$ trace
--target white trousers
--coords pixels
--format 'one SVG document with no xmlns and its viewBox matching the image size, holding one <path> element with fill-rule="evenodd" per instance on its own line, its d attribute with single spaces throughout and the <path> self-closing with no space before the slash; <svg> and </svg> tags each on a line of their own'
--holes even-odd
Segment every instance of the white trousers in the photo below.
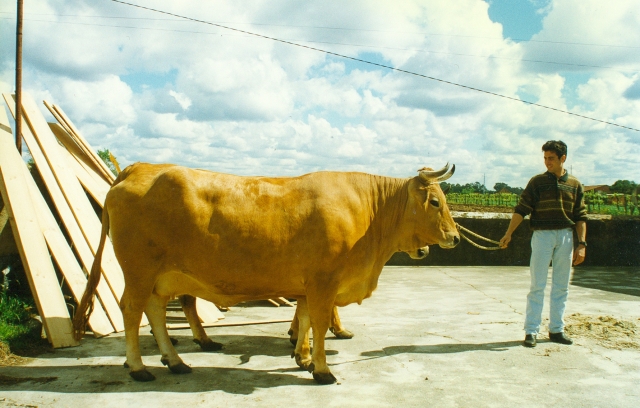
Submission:
<svg viewBox="0 0 640 408">
<path fill-rule="evenodd" d="M 538 334 L 540 329 L 545 290 L 550 262 L 552 263 L 552 283 L 550 297 L 550 316 L 549 333 L 561 333 L 564 329 L 564 323 L 563 319 L 568 295 L 568 287 L 570 279 L 573 250 L 573 229 L 562 229 L 560 230 L 534 230 L 531 241 L 532 253 L 530 263 L 531 285 L 527 300 L 525 323 L 524 328 L 526 334 Z"/>
</svg>

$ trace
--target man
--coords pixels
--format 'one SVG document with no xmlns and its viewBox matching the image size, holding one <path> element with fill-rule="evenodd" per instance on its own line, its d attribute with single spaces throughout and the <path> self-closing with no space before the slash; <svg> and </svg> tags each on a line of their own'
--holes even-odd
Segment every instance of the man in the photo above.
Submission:
<svg viewBox="0 0 640 408">
<path fill-rule="evenodd" d="M 500 246 L 505 249 L 511 240 L 512 234 L 520 224 L 525 216 L 530 214 L 530 226 L 533 231 L 531 242 L 532 253 L 530 262 L 531 286 L 527 298 L 524 347 L 535 347 L 540 326 L 544 297 L 549 265 L 552 260 L 552 285 L 550 297 L 550 314 L 549 337 L 552 342 L 569 345 L 574 342 L 564 334 L 564 323 L 563 318 L 568 292 L 572 259 L 574 266 L 583 263 L 586 251 L 586 210 L 583 200 L 583 187 L 576 178 L 568 174 L 564 168 L 567 152 L 567 145 L 561 141 L 548 141 L 542 147 L 547 172 L 534 176 L 524 190 L 516 207 L 505 235 L 500 241 Z M 574 252 L 574 241 L 573 228 L 577 231 L 578 245 Z"/>
</svg>

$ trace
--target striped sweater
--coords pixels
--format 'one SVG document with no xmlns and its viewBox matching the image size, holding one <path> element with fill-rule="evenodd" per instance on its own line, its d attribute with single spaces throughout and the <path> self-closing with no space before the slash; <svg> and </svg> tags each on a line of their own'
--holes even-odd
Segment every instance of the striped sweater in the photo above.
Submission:
<svg viewBox="0 0 640 408">
<path fill-rule="evenodd" d="M 513 211 L 523 216 L 531 214 L 530 227 L 534 230 L 551 230 L 569 228 L 573 227 L 577 221 L 587 221 L 586 210 L 583 198 L 584 192 L 583 185 L 574 177 L 566 173 L 558 179 L 553 173 L 546 172 L 532 177 L 521 196 L 519 202 Z"/>
</svg>

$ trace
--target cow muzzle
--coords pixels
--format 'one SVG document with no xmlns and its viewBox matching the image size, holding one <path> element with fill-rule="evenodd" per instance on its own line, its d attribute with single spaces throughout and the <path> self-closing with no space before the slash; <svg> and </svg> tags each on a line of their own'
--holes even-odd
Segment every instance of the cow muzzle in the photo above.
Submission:
<svg viewBox="0 0 640 408">
<path fill-rule="evenodd" d="M 441 241 L 439 244 L 440 247 L 446 249 L 451 249 L 456 247 L 460 242 L 460 238 L 458 234 L 456 233 L 457 234 L 452 234 L 448 236 L 446 240 Z"/>
<path fill-rule="evenodd" d="M 423 259 L 427 257 L 429 253 L 429 248 L 430 247 L 427 246 L 420 248 L 410 251 L 406 251 L 412 259 L 418 260 Z"/>
</svg>

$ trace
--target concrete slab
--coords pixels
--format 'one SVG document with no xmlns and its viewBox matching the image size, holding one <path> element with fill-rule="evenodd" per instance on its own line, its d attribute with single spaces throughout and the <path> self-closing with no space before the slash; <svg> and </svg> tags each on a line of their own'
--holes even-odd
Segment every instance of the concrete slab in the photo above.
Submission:
<svg viewBox="0 0 640 408">
<path fill-rule="evenodd" d="M 521 346 L 524 335 L 522 325 L 529 280 L 528 267 L 385 267 L 376 292 L 360 306 L 353 305 L 340 309 L 343 325 L 356 334 L 352 340 L 337 340 L 329 333 L 327 343 L 328 363 L 340 383 L 326 386 L 316 385 L 309 373 L 299 370 L 290 356 L 292 349 L 287 337 L 288 323 L 206 329 L 212 338 L 226 345 L 220 353 L 204 353 L 192 342 L 189 330 L 171 331 L 178 340 L 177 350 L 194 371 L 188 375 L 174 375 L 161 365 L 158 351 L 147 327 L 141 330 L 144 360 L 158 379 L 150 383 L 135 383 L 123 368 L 125 344 L 121 334 L 101 339 L 86 338 L 80 347 L 59 350 L 33 359 L 23 366 L 1 367 L 0 406 L 98 406 L 102 407 L 157 406 L 418 406 L 459 407 L 507 406 L 622 407 L 638 406 L 640 399 L 640 270 L 631 268 L 577 268 L 570 291 L 567 316 L 580 312 L 582 319 L 610 316 L 635 331 L 627 342 L 606 343 L 591 335 L 576 335 L 573 347 L 549 343 L 544 328 L 537 348 L 529 349 Z M 294 308 L 257 302 L 233 307 L 224 322 L 292 318 Z M 548 298 L 543 313 L 548 316 Z"/>
</svg>

